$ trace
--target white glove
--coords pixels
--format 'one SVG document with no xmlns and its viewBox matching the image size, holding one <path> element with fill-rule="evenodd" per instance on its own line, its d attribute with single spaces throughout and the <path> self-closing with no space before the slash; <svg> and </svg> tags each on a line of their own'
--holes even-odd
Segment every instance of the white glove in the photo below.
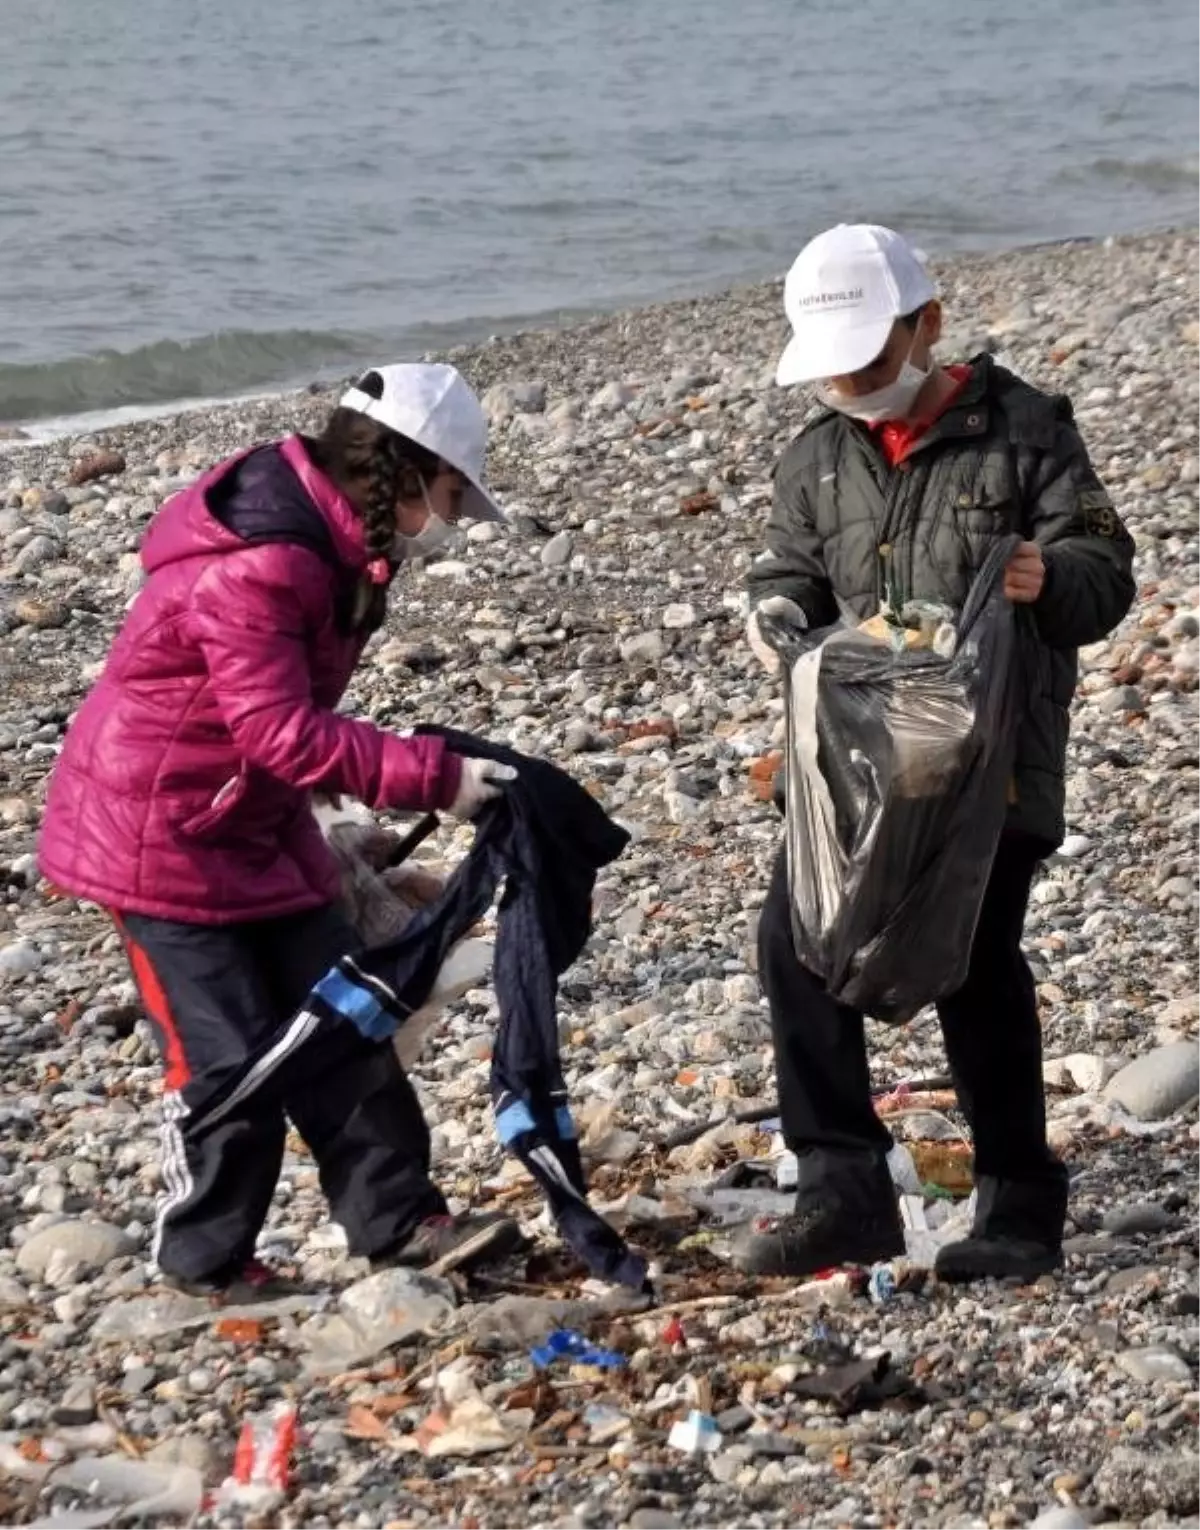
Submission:
<svg viewBox="0 0 1200 1530">
<path fill-rule="evenodd" d="M 452 816 L 462 819 L 472 819 L 485 804 L 501 795 L 503 785 L 515 781 L 518 773 L 514 768 L 489 759 L 470 757 L 460 757 L 462 761 L 461 779 L 458 791 L 448 810 Z"/>
<path fill-rule="evenodd" d="M 769 674 L 774 675 L 779 673 L 781 666 L 781 656 L 763 637 L 758 620 L 760 613 L 782 619 L 802 629 L 807 629 L 807 619 L 799 606 L 788 597 L 776 596 L 763 601 L 751 611 L 747 626 L 747 638 L 752 651 Z"/>
</svg>

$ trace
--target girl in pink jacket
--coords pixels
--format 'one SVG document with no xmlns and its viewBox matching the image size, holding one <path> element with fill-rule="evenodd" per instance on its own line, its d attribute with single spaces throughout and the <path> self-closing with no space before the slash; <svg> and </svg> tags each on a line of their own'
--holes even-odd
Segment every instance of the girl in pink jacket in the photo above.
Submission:
<svg viewBox="0 0 1200 1530">
<path fill-rule="evenodd" d="M 163 1187 L 153 1251 L 163 1275 L 188 1290 L 243 1296 L 271 1279 L 252 1254 L 280 1172 L 288 1117 L 312 1150 L 333 1215 L 346 1229 L 351 1252 L 385 1264 L 461 1263 L 510 1250 L 519 1237 L 514 1222 L 495 1216 L 452 1218 L 429 1176 L 430 1139 L 419 1105 L 390 1043 L 369 1043 L 351 1027 L 311 1037 L 293 1022 L 313 984 L 360 942 L 338 904 L 339 870 L 310 810 L 312 793 L 353 795 L 375 808 L 434 810 L 469 818 L 502 788 L 506 767 L 449 753 L 438 737 L 405 738 L 335 712 L 369 635 L 382 623 L 388 585 L 404 557 L 433 550 L 458 518 L 503 519 L 482 483 L 487 425 L 477 397 L 452 366 L 418 364 L 372 370 L 344 395 L 319 437 L 293 436 L 227 460 L 166 503 L 151 524 L 141 555 L 148 577 L 114 643 L 105 670 L 74 720 L 50 784 L 39 852 L 41 871 L 58 887 L 112 911 L 164 1058 Z"/>
</svg>

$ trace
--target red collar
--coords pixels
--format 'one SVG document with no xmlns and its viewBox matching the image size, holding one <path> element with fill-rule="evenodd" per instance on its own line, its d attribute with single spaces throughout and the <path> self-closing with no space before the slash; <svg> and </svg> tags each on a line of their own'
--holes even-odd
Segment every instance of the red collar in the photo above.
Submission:
<svg viewBox="0 0 1200 1530">
<path fill-rule="evenodd" d="M 916 420 L 887 420 L 871 424 L 868 428 L 876 435 L 890 466 L 894 467 L 906 458 L 934 424 L 958 398 L 971 374 L 971 368 L 963 363 L 944 369 L 956 384 L 933 411 Z"/>
</svg>

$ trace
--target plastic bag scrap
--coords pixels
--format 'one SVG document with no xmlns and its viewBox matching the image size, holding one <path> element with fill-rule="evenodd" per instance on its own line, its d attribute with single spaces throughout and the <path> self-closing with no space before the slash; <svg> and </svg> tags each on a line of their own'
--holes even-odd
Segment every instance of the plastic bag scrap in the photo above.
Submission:
<svg viewBox="0 0 1200 1530">
<path fill-rule="evenodd" d="M 931 1001 L 958 988 L 965 979 L 971 941 L 1006 810 L 1023 665 L 1023 633 L 1003 592 L 1003 573 L 1019 538 L 998 540 L 978 573 L 952 634 L 939 608 L 905 608 L 921 643 L 905 637 L 904 611 L 895 620 L 901 636 L 878 637 L 847 620 L 813 633 L 765 619 L 764 633 L 786 659 L 787 853 L 797 955 L 839 1001 L 887 1021 L 905 1023 Z"/>
<path fill-rule="evenodd" d="M 179 1521 L 189 1524 L 201 1510 L 204 1496 L 202 1475 L 195 1468 L 128 1459 L 119 1455 L 79 1457 L 46 1470 L 46 1486 L 51 1493 L 63 1490 L 83 1497 L 85 1503 L 102 1505 L 59 1510 L 33 1524 L 48 1530 L 96 1530 L 108 1526 L 139 1521 L 156 1524 Z"/>
</svg>

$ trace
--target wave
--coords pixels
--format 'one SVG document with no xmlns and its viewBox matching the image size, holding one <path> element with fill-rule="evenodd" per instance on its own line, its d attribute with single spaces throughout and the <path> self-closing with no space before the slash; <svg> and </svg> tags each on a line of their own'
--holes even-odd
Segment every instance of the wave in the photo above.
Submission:
<svg viewBox="0 0 1200 1530">
<path fill-rule="evenodd" d="M 1176 160 L 1157 158 L 1142 160 L 1129 160 L 1109 157 L 1094 160 L 1087 167 L 1087 173 L 1103 179 L 1116 180 L 1156 189 L 1167 190 L 1185 187 L 1195 188 L 1200 170 L 1200 163 L 1195 158 Z"/>
<path fill-rule="evenodd" d="M 368 365 L 417 357 L 531 329 L 555 329 L 590 318 L 608 306 L 599 299 L 595 303 L 538 308 L 507 315 L 480 315 L 419 323 L 386 335 L 309 331 L 224 331 L 183 341 L 163 340 L 124 353 L 111 350 L 44 363 L 0 364 L 0 426 L 87 420 L 90 429 L 110 421 L 172 411 L 176 408 L 257 394 L 282 392 L 316 381 L 342 377 Z"/>
<path fill-rule="evenodd" d="M 280 388 L 309 381 L 338 367 L 345 372 L 379 357 L 379 342 L 360 335 L 299 330 L 256 332 L 231 329 L 183 341 L 163 340 L 126 352 L 104 350 L 93 354 L 42 363 L 0 364 L 0 422 L 11 423 L 192 398 L 226 397 L 272 386 Z"/>
</svg>

